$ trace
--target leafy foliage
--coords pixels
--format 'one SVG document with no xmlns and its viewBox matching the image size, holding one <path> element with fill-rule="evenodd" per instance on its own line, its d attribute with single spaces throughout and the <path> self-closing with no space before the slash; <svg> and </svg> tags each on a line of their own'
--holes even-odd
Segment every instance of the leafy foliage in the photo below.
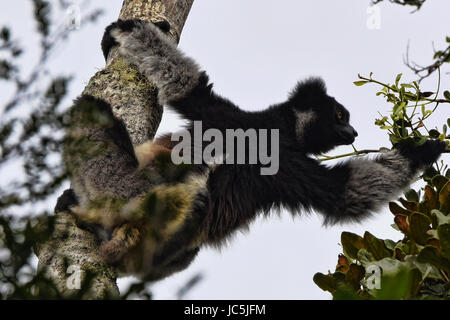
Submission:
<svg viewBox="0 0 450 320">
<path fill-rule="evenodd" d="M 53 74 L 49 68 L 56 48 L 69 39 L 72 31 L 67 21 L 54 22 L 51 17 L 66 17 L 66 10 L 72 5 L 72 1 L 60 0 L 56 2 L 37 0 L 30 0 L 33 10 L 33 16 L 36 26 L 36 33 L 41 39 L 37 48 L 23 48 L 8 26 L 0 27 L 0 80 L 14 91 L 11 98 L 4 94 L 0 102 L 0 172 L 15 172 L 10 181 L 0 180 L 0 299 L 83 299 L 90 289 L 95 275 L 83 268 L 80 279 L 80 290 L 73 290 L 73 295 L 61 291 L 51 280 L 46 277 L 43 269 L 36 270 L 34 253 L 38 253 L 41 244 L 53 239 L 54 232 L 57 227 L 55 216 L 45 204 L 52 203 L 68 176 L 67 168 L 63 166 L 61 159 L 64 131 L 67 122 L 65 118 L 67 97 L 69 86 L 74 77 L 67 75 Z M 120 294 L 122 299 L 152 299 L 148 281 L 139 281 Z M 173 180 L 180 179 L 186 173 L 187 167 L 168 165 L 170 158 L 157 158 L 157 166 L 160 173 Z M 24 54 L 39 54 L 37 63 L 29 70 L 24 70 L 21 66 L 19 58 Z M 177 296 L 181 298 L 202 279 L 202 274 L 197 274 L 181 288 Z M 102 11 L 95 9 L 82 16 L 82 27 L 94 22 Z M 162 208 L 161 203 L 166 200 L 155 196 L 147 201 L 147 205 Z M 162 211 L 154 210 L 156 218 L 163 215 Z M 64 261 L 63 270 L 68 270 L 69 264 Z M 113 298 L 106 293 L 104 299 Z M 41 210 L 37 209 L 38 205 L 45 207 Z"/>
<path fill-rule="evenodd" d="M 450 299 L 450 284 L 449 280 L 450 266 L 450 178 L 437 174 L 425 187 L 421 201 L 417 201 L 414 196 L 400 198 L 400 204 L 396 202 L 390 202 L 389 207 L 394 216 L 394 222 L 393 227 L 403 233 L 404 238 L 397 242 L 379 239 L 367 232 L 362 237 L 353 233 L 343 232 L 341 236 L 341 242 L 344 254 L 339 256 L 335 272 L 327 274 L 317 273 L 314 277 L 315 283 L 321 288 L 332 293 L 334 298 L 387 299 L 425 299 L 432 298 Z M 366 273 L 366 268 L 376 266 L 381 269 L 380 288 L 376 289 L 367 284 L 367 280 L 371 275 Z M 449 169 L 446 176 L 450 174 Z"/>
<path fill-rule="evenodd" d="M 50 1 L 30 0 L 37 32 L 41 40 L 38 48 L 25 48 L 15 39 L 10 27 L 6 26 L 0 27 L 0 51 L 2 55 L 0 62 L 0 82 L 15 92 L 9 100 L 6 93 L 2 98 L 0 112 L 0 169 L 5 177 L 5 172 L 15 172 L 9 180 L 3 179 L 0 184 L 0 298 L 7 299 L 61 298 L 61 296 L 54 284 L 43 276 L 41 271 L 36 272 L 33 260 L 33 250 L 37 244 L 47 240 L 53 229 L 53 216 L 45 209 L 37 210 L 35 205 L 46 201 L 56 193 L 67 179 L 67 173 L 60 160 L 63 131 L 64 111 L 61 107 L 67 94 L 72 77 L 53 73 L 49 70 L 51 58 L 57 46 L 68 39 L 72 30 L 66 26 L 66 21 L 62 21 L 59 25 L 51 19 L 51 12 L 57 12 L 57 16 L 65 17 L 65 11 L 69 5 L 63 2 L 53 5 Z M 30 69 L 24 71 L 19 59 L 28 50 L 33 54 L 39 53 L 38 62 Z M 95 21 L 100 14 L 101 10 L 93 10 L 87 14 L 84 20 L 87 24 Z"/>
<path fill-rule="evenodd" d="M 314 282 L 322 289 L 330 292 L 335 299 L 450 299 L 450 170 L 442 160 L 441 163 L 427 169 L 421 177 L 425 185 L 420 191 L 410 190 L 396 202 L 389 202 L 389 208 L 394 216 L 394 228 L 403 234 L 403 239 L 397 242 L 387 239 L 380 239 L 368 232 L 361 236 L 347 232 L 342 232 L 341 239 L 343 253 L 339 257 L 335 272 L 326 274 L 318 273 L 314 276 Z M 398 74 L 393 84 L 387 84 L 373 79 L 373 73 L 368 77 L 359 76 L 360 80 L 356 81 L 355 85 L 360 86 L 370 83 L 376 83 L 383 88 L 376 94 L 382 96 L 393 106 L 389 115 L 377 119 L 375 123 L 380 129 L 388 131 L 391 143 L 394 145 L 400 141 L 409 139 L 420 145 L 429 139 L 438 138 L 449 143 L 450 136 L 446 135 L 450 119 L 440 128 L 428 129 L 425 125 L 425 120 L 431 116 L 439 104 L 449 103 L 447 90 L 442 99 L 438 99 L 438 93 L 422 92 L 417 82 L 409 83 L 399 83 L 403 75 Z M 380 281 L 375 287 L 373 281 Z M 372 274 L 374 270 L 380 272 Z"/>
<path fill-rule="evenodd" d="M 425 120 L 429 118 L 436 110 L 440 104 L 450 104 L 450 91 L 445 91 L 442 100 L 438 98 L 440 87 L 440 77 L 437 92 L 421 92 L 418 82 L 406 83 L 400 83 L 403 74 L 397 74 L 394 84 L 383 83 L 374 79 L 372 72 L 369 77 L 358 76 L 361 80 L 355 82 L 355 85 L 360 86 L 370 83 L 375 83 L 383 87 L 377 92 L 377 96 L 383 96 L 387 102 L 393 105 L 391 113 L 388 116 L 380 114 L 381 118 L 375 120 L 375 125 L 379 126 L 381 130 L 388 130 L 390 140 L 393 145 L 397 144 L 400 140 L 413 140 L 419 145 L 425 143 L 427 139 L 434 138 L 438 138 L 443 141 L 448 141 L 450 138 L 447 134 L 449 119 L 442 126 L 442 130 L 439 128 L 428 129 L 425 124 Z"/>
</svg>

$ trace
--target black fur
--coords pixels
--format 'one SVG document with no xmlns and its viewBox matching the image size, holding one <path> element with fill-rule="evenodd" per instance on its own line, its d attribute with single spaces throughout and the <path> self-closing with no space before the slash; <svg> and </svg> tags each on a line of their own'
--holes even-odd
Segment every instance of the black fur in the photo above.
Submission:
<svg viewBox="0 0 450 320">
<path fill-rule="evenodd" d="M 74 206 L 78 205 L 78 201 L 74 191 L 73 189 L 66 189 L 60 197 L 58 197 L 56 207 L 55 205 L 54 211 L 55 213 L 62 212 L 70 212 L 71 210 L 70 208 Z"/>
<path fill-rule="evenodd" d="M 402 154 L 411 161 L 411 167 L 414 171 L 424 166 L 432 165 L 439 157 L 442 152 L 446 149 L 446 143 L 440 140 L 428 140 L 423 145 L 417 146 L 416 142 L 412 139 L 408 139 L 400 142 L 395 145 L 395 146 L 400 152 Z"/>
<path fill-rule="evenodd" d="M 119 20 L 113 23 L 106 27 L 103 37 L 101 41 L 101 48 L 106 62 L 110 51 L 114 46 L 120 45 L 114 38 L 111 34 L 111 31 L 116 28 L 120 28 L 123 31 L 130 31 L 137 25 L 135 20 Z M 162 32 L 167 33 L 170 31 L 171 27 L 169 23 L 165 20 L 153 23 L 158 27 Z"/>
<path fill-rule="evenodd" d="M 260 212 L 267 213 L 272 209 L 287 207 L 292 213 L 313 208 L 324 215 L 326 224 L 346 221 L 359 221 L 397 194 L 410 183 L 417 170 L 435 161 L 444 149 L 444 142 L 430 141 L 421 147 L 399 145 L 398 149 L 374 160 L 360 160 L 350 161 L 331 167 L 326 167 L 308 156 L 326 152 L 338 146 L 352 144 L 358 132 L 349 124 L 350 116 L 345 107 L 327 94 L 325 83 L 320 78 L 314 78 L 298 83 L 286 101 L 259 112 L 248 112 L 241 109 L 228 100 L 215 94 L 205 72 L 200 73 L 197 64 L 179 52 L 151 25 L 141 21 L 134 21 L 136 28 L 130 31 L 118 26 L 122 54 L 136 65 L 151 81 L 159 86 L 159 98 L 186 119 L 192 121 L 202 121 L 202 130 L 219 129 L 225 135 L 226 129 L 279 129 L 279 171 L 274 175 L 260 175 L 261 164 L 221 165 L 211 172 L 208 181 L 208 205 L 204 208 L 203 229 L 208 236 L 208 240 L 214 243 L 222 240 L 238 228 L 246 226 Z M 162 65 L 170 69 L 164 72 Z"/>
<path fill-rule="evenodd" d="M 337 146 L 352 143 L 357 134 L 349 124 L 349 112 L 333 98 L 327 95 L 324 83 L 319 79 L 312 79 L 299 83 L 286 102 L 272 106 L 261 112 L 247 112 L 240 109 L 228 100 L 216 95 L 212 90 L 212 85 L 208 83 L 208 77 L 203 72 L 197 86 L 184 98 L 171 102 L 170 106 L 188 120 L 202 120 L 203 131 L 215 127 L 223 132 L 227 129 L 279 129 L 280 135 L 279 148 L 280 162 L 278 174 L 272 175 L 259 175 L 260 164 L 252 165 L 221 165 L 210 174 L 208 187 L 209 197 L 208 210 L 203 220 L 203 227 L 212 243 L 220 242 L 238 228 L 245 227 L 259 213 L 268 214 L 270 210 L 285 207 L 294 214 L 300 211 L 313 209 L 323 214 L 327 223 L 351 221 L 359 221 L 378 208 L 379 202 L 363 197 L 349 201 L 348 190 L 352 171 L 351 162 L 342 163 L 330 168 L 319 163 L 307 155 L 325 152 Z M 392 176 L 387 177 L 393 185 L 379 185 L 377 172 L 373 172 L 373 180 L 359 181 L 361 188 L 365 184 L 373 185 L 373 192 L 386 192 L 386 195 L 380 197 L 387 201 L 400 190 L 394 184 L 394 180 L 405 174 L 407 182 L 418 169 L 434 162 L 445 148 L 445 143 L 437 140 L 428 142 L 421 147 L 399 145 L 400 152 L 408 161 L 404 160 L 405 173 L 396 172 L 397 168 L 388 161 L 381 158 L 372 163 L 385 164 L 387 168 L 392 168 Z M 306 127 L 302 138 L 296 135 L 296 112 L 309 112 L 313 112 L 314 118 Z M 350 137 L 342 138 L 342 131 L 350 134 Z M 380 176 L 384 178 L 385 172 L 380 172 Z M 401 188 L 407 187 L 405 182 Z"/>
<path fill-rule="evenodd" d="M 259 213 L 268 214 L 271 209 L 287 208 L 294 213 L 313 208 L 328 215 L 338 215 L 337 203 L 341 203 L 350 170 L 345 166 L 339 166 L 329 169 L 307 156 L 307 154 L 323 152 L 343 143 L 337 136 L 335 113 L 338 105 L 345 112 L 344 121 L 348 123 L 348 111 L 327 94 L 322 80 L 312 79 L 298 85 L 287 101 L 260 112 L 247 112 L 240 109 L 229 101 L 215 94 L 212 90 L 212 85 L 208 83 L 208 78 L 204 72 L 200 77 L 199 84 L 185 98 L 172 102 L 170 106 L 188 120 L 202 120 L 203 131 L 214 127 L 224 132 L 227 129 L 278 129 L 280 133 L 279 149 L 280 163 L 278 174 L 272 175 L 260 175 L 261 164 L 251 165 L 223 165 L 216 168 L 210 175 L 208 187 L 209 199 L 208 210 L 203 220 L 203 228 L 207 231 L 208 239 L 214 243 L 226 238 L 232 231 L 245 226 Z M 295 110 L 300 111 L 313 110 L 317 118 L 309 127 L 303 143 L 298 142 L 295 129 L 296 123 Z"/>
<path fill-rule="evenodd" d="M 261 175 L 262 163 L 250 164 L 223 164 L 212 169 L 205 163 L 194 173 L 198 183 L 205 183 L 204 173 L 209 172 L 206 188 L 199 189 L 192 201 L 193 206 L 183 224 L 152 256 L 154 269 L 149 278 L 159 278 L 187 266 L 197 254 L 199 246 L 205 243 L 214 245 L 222 243 L 237 230 L 244 228 L 259 214 L 267 215 L 271 210 L 286 208 L 293 214 L 314 209 L 325 216 L 325 224 L 352 221 L 358 222 L 397 195 L 410 184 L 418 170 L 436 161 L 445 148 L 445 143 L 441 141 L 429 141 L 418 147 L 408 142 L 399 143 L 394 150 L 372 160 L 358 158 L 329 167 L 318 162 L 309 155 L 327 152 L 337 146 L 352 144 L 357 134 L 350 124 L 350 114 L 341 104 L 327 94 L 324 82 L 317 78 L 309 79 L 298 84 L 285 102 L 271 106 L 261 112 L 246 112 L 228 100 L 214 93 L 206 73 L 199 73 L 197 64 L 179 52 L 153 25 L 138 21 L 119 21 L 107 28 L 102 46 L 106 58 L 111 47 L 118 44 L 111 34 L 112 29 L 118 27 L 118 39 L 121 44 L 120 53 L 131 62 L 159 88 L 159 98 L 176 110 L 182 117 L 190 121 L 187 128 L 193 131 L 193 121 L 202 121 L 202 130 L 217 129 L 224 133 L 228 129 L 279 129 L 279 171 L 272 175 Z M 108 152 L 93 155 L 95 165 L 82 166 L 89 161 L 89 154 L 76 157 L 74 167 L 82 167 L 78 172 L 89 172 L 87 182 L 82 179 L 78 182 L 81 195 L 85 185 L 99 193 L 110 190 L 104 184 L 109 181 L 123 191 L 124 197 L 129 199 L 139 195 L 127 189 L 151 190 L 154 185 L 147 184 L 146 176 L 136 175 L 137 162 L 129 136 L 123 123 L 114 117 L 108 103 L 86 95 L 80 99 L 73 110 L 83 122 L 70 124 L 76 128 L 71 130 L 76 137 L 77 131 L 84 131 L 90 143 L 99 141 L 109 146 Z M 106 123 L 99 123 L 99 118 L 95 113 L 106 115 Z M 118 167 L 120 174 L 111 179 Z M 163 23 L 158 26 L 164 30 L 168 27 Z M 98 123 L 90 123 L 90 116 Z M 273 146 L 268 145 L 269 153 Z M 252 146 L 247 146 L 247 153 Z"/>
<path fill-rule="evenodd" d="M 154 25 L 158 27 L 163 33 L 167 33 L 166 34 L 170 32 L 171 27 L 169 22 L 165 20 L 161 20 L 163 21 L 154 22 Z"/>
</svg>

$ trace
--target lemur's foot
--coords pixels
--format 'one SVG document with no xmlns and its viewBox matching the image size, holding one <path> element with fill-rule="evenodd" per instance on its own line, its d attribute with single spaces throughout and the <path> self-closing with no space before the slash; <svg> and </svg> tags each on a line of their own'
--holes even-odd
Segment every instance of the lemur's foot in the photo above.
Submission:
<svg viewBox="0 0 450 320">
<path fill-rule="evenodd" d="M 164 20 L 158 22 L 150 23 L 139 20 L 119 20 L 111 24 L 105 30 L 101 44 L 103 53 L 106 60 L 112 47 L 120 45 L 120 41 L 118 41 L 117 35 L 114 35 L 114 32 L 123 33 L 130 33 L 136 28 L 144 28 L 145 30 L 145 25 L 155 26 L 154 30 L 160 30 L 164 34 L 168 34 L 171 28 L 170 23 Z"/>
<path fill-rule="evenodd" d="M 161 20 L 163 21 L 154 22 L 154 25 L 158 27 L 162 32 L 166 34 L 170 32 L 171 27 L 169 22 L 165 20 Z"/>
<path fill-rule="evenodd" d="M 63 192 L 63 194 L 57 199 L 57 203 L 54 210 L 55 213 L 67 211 L 65 212 L 71 212 L 71 208 L 77 205 L 78 205 L 78 200 L 73 189 L 68 189 Z"/>
<path fill-rule="evenodd" d="M 108 263 L 114 263 L 118 261 L 128 252 L 133 248 L 141 241 L 142 237 L 142 230 L 127 223 L 114 229 L 111 239 L 102 243 L 99 248 L 99 253 L 102 258 Z"/>
</svg>

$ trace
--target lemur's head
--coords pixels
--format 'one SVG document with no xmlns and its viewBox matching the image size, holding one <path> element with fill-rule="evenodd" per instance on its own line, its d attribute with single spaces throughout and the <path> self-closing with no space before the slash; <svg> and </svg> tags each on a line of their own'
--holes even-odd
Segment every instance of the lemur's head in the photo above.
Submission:
<svg viewBox="0 0 450 320">
<path fill-rule="evenodd" d="M 333 98 L 327 95 L 325 83 L 321 78 L 312 78 L 297 84 L 290 96 L 289 102 L 294 112 L 296 137 L 298 141 L 306 151 L 315 154 L 323 153 L 328 151 L 339 145 L 348 145 L 353 143 L 357 134 L 356 130 L 349 124 L 350 115 L 347 109 Z"/>
</svg>

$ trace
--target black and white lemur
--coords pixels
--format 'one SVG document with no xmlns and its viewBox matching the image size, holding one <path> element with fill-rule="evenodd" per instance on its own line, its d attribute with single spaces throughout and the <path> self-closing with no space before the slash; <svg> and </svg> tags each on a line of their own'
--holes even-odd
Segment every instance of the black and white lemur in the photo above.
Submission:
<svg viewBox="0 0 450 320">
<path fill-rule="evenodd" d="M 56 210 L 71 210 L 83 224 L 100 225 L 109 235 L 100 246 L 100 253 L 124 274 L 132 273 L 152 279 L 158 279 L 187 267 L 202 245 L 218 246 L 239 229 L 244 229 L 260 214 L 266 215 L 273 209 L 287 208 L 292 214 L 313 210 L 323 215 L 325 224 L 360 221 L 395 197 L 410 184 L 419 171 L 437 160 L 446 147 L 444 142 L 431 140 L 420 146 L 404 143 L 374 159 L 356 158 L 331 167 L 321 164 L 310 156 L 328 151 L 337 146 L 352 144 L 357 134 L 349 122 L 349 112 L 332 97 L 327 95 L 324 82 L 317 77 L 298 83 L 286 101 L 259 112 L 246 112 L 214 92 L 205 72 L 201 72 L 195 62 L 182 54 L 163 32 L 168 30 L 166 22 L 158 26 L 140 21 L 118 21 L 107 28 L 102 44 L 105 58 L 113 46 L 118 45 L 122 56 L 159 88 L 159 102 L 170 107 L 191 123 L 188 127 L 192 130 L 192 121 L 202 121 L 203 131 L 213 127 L 223 132 L 227 129 L 279 129 L 279 171 L 274 175 L 260 175 L 261 164 L 224 164 L 212 167 L 206 164 L 177 166 L 170 162 L 170 151 L 173 144 L 167 136 L 134 148 L 123 123 L 114 117 L 109 104 L 102 100 L 86 95 L 77 99 L 70 110 L 64 156 L 67 166 L 71 173 L 72 189 L 61 196 Z M 161 230 L 151 229 L 156 224 Z"/>
</svg>

